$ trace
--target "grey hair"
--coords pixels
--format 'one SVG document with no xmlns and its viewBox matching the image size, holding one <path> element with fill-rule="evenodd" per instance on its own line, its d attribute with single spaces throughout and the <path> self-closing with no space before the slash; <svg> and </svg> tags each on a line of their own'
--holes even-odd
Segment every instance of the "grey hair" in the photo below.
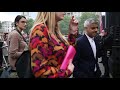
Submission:
<svg viewBox="0 0 120 90">
<path fill-rule="evenodd" d="M 90 19 L 85 20 L 84 25 L 84 27 L 88 27 L 88 25 L 93 24 L 98 24 L 98 21 L 93 18 L 88 18 Z"/>
</svg>

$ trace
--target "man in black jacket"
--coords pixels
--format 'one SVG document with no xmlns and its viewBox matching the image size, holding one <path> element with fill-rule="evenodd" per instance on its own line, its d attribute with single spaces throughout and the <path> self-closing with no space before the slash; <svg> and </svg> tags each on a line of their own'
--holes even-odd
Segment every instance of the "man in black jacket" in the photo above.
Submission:
<svg viewBox="0 0 120 90">
<path fill-rule="evenodd" d="M 0 41 L 0 68 L 2 68 L 3 56 L 2 48 L 3 44 L 4 43 Z"/>
<path fill-rule="evenodd" d="M 97 41 L 94 37 L 96 36 L 98 29 L 98 23 L 95 19 L 91 18 L 89 19 L 87 19 L 84 24 L 85 34 L 79 38 L 78 39 L 76 45 L 76 51 L 77 51 L 73 61 L 73 63 L 75 67 L 73 74 L 73 77 L 78 78 L 99 78 L 101 76 L 101 72 L 99 68 L 98 62 L 99 50 L 98 52 L 99 48 L 99 43 Z"/>
</svg>

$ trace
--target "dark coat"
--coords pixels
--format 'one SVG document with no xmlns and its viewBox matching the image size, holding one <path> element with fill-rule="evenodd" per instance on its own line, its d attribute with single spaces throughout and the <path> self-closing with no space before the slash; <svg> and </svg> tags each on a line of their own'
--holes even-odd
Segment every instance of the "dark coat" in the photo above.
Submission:
<svg viewBox="0 0 120 90">
<path fill-rule="evenodd" d="M 73 77 L 78 78 L 93 78 L 100 77 L 101 73 L 101 72 L 98 65 L 98 61 L 99 51 L 98 53 L 99 47 L 98 47 L 99 45 L 96 41 L 95 39 L 96 49 L 97 55 L 96 53 L 96 58 L 95 60 L 94 55 L 92 49 L 88 40 L 86 36 L 87 35 L 84 35 L 77 40 L 76 49 L 77 52 L 74 58 L 73 63 L 75 67 L 73 74 Z M 94 70 L 95 68 L 95 63 L 96 65 L 97 69 L 96 73 Z"/>
</svg>

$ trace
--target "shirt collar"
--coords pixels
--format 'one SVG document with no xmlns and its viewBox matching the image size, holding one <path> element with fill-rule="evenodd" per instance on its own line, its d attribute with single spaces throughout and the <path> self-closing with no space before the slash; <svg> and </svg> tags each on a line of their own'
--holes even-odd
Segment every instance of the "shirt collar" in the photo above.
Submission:
<svg viewBox="0 0 120 90">
<path fill-rule="evenodd" d="M 85 34 L 89 40 L 94 40 L 94 36 L 93 38 L 89 37 L 85 32 Z"/>
</svg>

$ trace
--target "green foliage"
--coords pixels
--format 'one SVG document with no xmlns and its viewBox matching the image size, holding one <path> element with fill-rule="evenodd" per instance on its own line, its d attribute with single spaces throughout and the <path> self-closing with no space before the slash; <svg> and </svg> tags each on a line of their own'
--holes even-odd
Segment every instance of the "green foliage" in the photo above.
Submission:
<svg viewBox="0 0 120 90">
<path fill-rule="evenodd" d="M 60 21 L 60 28 L 63 35 L 64 35 L 68 34 L 68 30 L 70 19 L 72 17 L 66 16 L 65 15 L 64 20 Z"/>
<path fill-rule="evenodd" d="M 94 19 L 98 20 L 99 16 L 94 13 L 96 12 L 83 12 L 81 16 L 82 17 L 77 17 L 77 18 L 79 22 L 79 33 L 82 33 L 84 29 L 84 21 L 89 18 L 96 18 Z M 66 16 L 65 15 L 64 20 L 60 21 L 59 25 L 60 23 L 60 27 L 62 34 L 67 35 L 65 34 L 69 34 L 68 33 L 69 22 L 71 17 L 70 16 Z"/>
<path fill-rule="evenodd" d="M 31 17 L 27 22 L 27 26 L 25 30 L 23 31 L 28 34 L 30 33 L 30 29 L 31 29 L 34 23 L 34 21 Z"/>
</svg>

